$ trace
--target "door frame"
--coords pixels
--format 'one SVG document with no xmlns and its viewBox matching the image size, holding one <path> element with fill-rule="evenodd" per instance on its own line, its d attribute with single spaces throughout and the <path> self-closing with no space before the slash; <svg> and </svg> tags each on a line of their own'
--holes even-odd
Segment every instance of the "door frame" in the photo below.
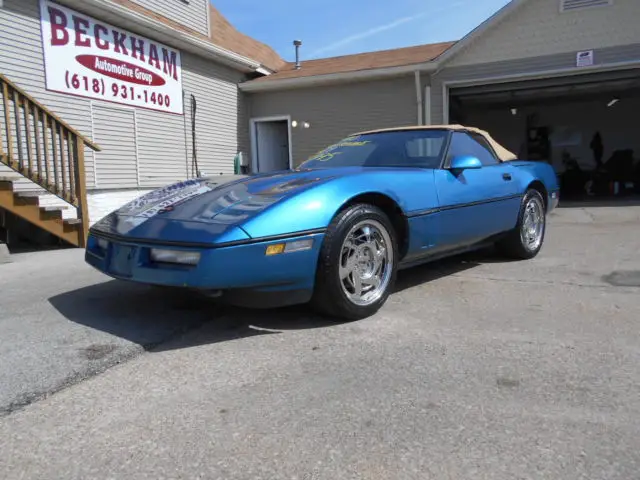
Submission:
<svg viewBox="0 0 640 480">
<path fill-rule="evenodd" d="M 289 169 L 293 168 L 292 144 L 291 115 L 281 115 L 279 116 L 255 117 L 250 119 L 250 131 L 251 153 L 251 162 L 252 172 L 258 173 L 257 131 L 257 127 L 258 123 L 262 123 L 282 121 L 286 121 L 287 124 L 289 159 Z"/>
</svg>

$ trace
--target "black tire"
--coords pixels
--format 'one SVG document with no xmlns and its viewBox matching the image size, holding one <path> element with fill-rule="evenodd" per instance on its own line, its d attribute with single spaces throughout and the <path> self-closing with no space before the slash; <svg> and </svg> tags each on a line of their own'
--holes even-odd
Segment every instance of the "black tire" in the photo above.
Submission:
<svg viewBox="0 0 640 480">
<path fill-rule="evenodd" d="M 530 259 L 538 255 L 543 245 L 546 232 L 546 204 L 543 196 L 539 190 L 530 187 L 525 194 L 522 200 L 517 222 L 516 227 L 512 230 L 502 239 L 496 243 L 497 250 L 502 254 L 510 258 L 521 260 L 525 260 Z M 524 241 L 521 234 L 523 227 L 526 209 L 533 202 L 538 202 L 542 207 L 542 230 L 540 234 L 540 240 L 537 245 L 532 248 Z"/>
<path fill-rule="evenodd" d="M 355 204 L 338 213 L 327 229 L 319 255 L 314 293 L 311 304 L 320 313 L 330 316 L 348 320 L 357 320 L 365 318 L 374 314 L 384 305 L 395 284 L 397 273 L 398 258 L 397 235 L 393 226 L 388 217 L 381 209 L 369 204 Z M 390 269 L 390 277 L 380 297 L 372 303 L 365 305 L 359 305 L 351 301 L 343 289 L 339 274 L 343 243 L 352 228 L 364 220 L 372 220 L 383 226 L 390 239 L 390 248 L 393 256 L 392 261 L 387 263 Z"/>
</svg>

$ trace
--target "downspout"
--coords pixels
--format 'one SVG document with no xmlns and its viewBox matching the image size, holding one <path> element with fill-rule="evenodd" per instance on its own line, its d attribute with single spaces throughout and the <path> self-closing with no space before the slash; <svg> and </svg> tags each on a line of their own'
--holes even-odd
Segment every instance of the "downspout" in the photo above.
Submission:
<svg viewBox="0 0 640 480">
<path fill-rule="evenodd" d="M 421 84 L 420 71 L 416 70 L 414 73 L 415 77 L 416 94 L 417 102 L 417 111 L 418 125 L 423 125 L 423 108 L 422 89 Z"/>
<path fill-rule="evenodd" d="M 427 84 L 425 85 L 424 102 L 424 107 L 425 125 L 432 125 L 431 98 L 431 86 Z"/>
</svg>

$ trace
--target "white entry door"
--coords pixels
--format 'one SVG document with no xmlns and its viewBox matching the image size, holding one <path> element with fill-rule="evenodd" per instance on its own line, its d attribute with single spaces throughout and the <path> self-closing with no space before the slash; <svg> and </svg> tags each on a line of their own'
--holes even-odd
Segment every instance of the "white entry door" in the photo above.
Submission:
<svg viewBox="0 0 640 480">
<path fill-rule="evenodd" d="M 256 133 L 257 168 L 258 172 L 265 172 L 283 170 L 289 169 L 290 165 L 289 158 L 290 151 L 289 146 L 288 121 L 284 120 L 280 121 L 260 121 L 255 124 Z"/>
</svg>

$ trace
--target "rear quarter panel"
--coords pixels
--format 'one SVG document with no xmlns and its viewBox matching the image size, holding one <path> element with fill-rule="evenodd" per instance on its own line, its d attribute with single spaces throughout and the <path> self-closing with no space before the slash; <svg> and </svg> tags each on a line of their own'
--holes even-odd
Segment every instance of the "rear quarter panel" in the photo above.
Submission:
<svg viewBox="0 0 640 480">
<path fill-rule="evenodd" d="M 545 162 L 537 161 L 530 161 L 518 160 L 510 162 L 510 164 L 519 169 L 519 179 L 521 183 L 520 185 L 524 192 L 526 188 L 532 181 L 537 180 L 541 181 L 545 186 L 545 188 L 549 191 L 557 190 L 559 187 L 557 175 L 552 165 Z"/>
<path fill-rule="evenodd" d="M 523 194 L 534 181 L 540 181 L 544 186 L 547 191 L 548 197 L 549 210 L 553 209 L 557 203 L 559 192 L 559 183 L 557 174 L 553 166 L 548 163 L 539 161 L 534 161 L 516 160 L 509 163 L 514 167 L 517 172 L 516 178 L 519 183 L 519 189 Z"/>
</svg>

